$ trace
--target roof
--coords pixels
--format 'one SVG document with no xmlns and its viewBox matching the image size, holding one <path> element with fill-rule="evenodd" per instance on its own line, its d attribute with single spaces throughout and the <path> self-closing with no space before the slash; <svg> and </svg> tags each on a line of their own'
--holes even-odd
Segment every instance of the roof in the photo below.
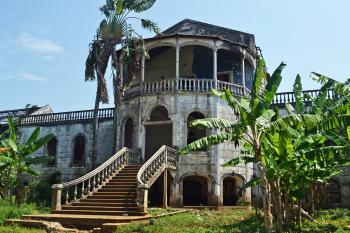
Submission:
<svg viewBox="0 0 350 233">
<path fill-rule="evenodd" d="M 4 110 L 0 111 L 0 124 L 4 119 L 6 123 L 6 118 L 11 117 L 15 117 L 33 115 L 45 113 L 52 113 L 53 111 L 50 107 L 49 105 L 44 106 L 40 107 L 35 105 L 27 108 L 18 109 L 6 110 Z"/>
<path fill-rule="evenodd" d="M 215 25 L 193 20 L 189 19 L 185 19 L 180 22 L 163 31 L 160 36 L 175 35 L 181 35 L 204 36 L 218 36 L 234 43 L 244 45 L 248 47 L 253 51 L 255 51 L 255 38 L 253 34 L 243 32 Z"/>
</svg>

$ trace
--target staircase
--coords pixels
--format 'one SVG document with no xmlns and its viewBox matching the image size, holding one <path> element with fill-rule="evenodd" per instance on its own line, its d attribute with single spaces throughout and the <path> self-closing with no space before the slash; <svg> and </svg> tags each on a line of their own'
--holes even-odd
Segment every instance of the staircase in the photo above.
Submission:
<svg viewBox="0 0 350 233">
<path fill-rule="evenodd" d="M 140 165 L 127 165 L 101 185 L 98 189 L 92 192 L 85 197 L 62 206 L 62 210 L 55 210 L 51 212 L 54 214 L 68 214 L 91 215 L 101 215 L 124 216 L 141 216 L 146 213 L 139 212 L 136 201 L 137 175 L 138 172 L 141 167 Z"/>
</svg>

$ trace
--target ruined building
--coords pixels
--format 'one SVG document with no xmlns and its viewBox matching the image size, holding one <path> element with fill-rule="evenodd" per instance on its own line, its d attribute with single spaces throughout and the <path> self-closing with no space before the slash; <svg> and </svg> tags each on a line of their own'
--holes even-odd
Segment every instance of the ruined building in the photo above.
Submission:
<svg viewBox="0 0 350 233">
<path fill-rule="evenodd" d="M 257 55 L 254 35 L 234 30 L 186 19 L 164 31 L 161 35 L 144 40 L 150 56 L 147 60 L 142 56 L 140 69 L 124 95 L 118 118 L 117 149 L 118 153 L 113 156 L 113 109 L 100 109 L 99 115 L 98 162 L 101 166 L 94 172 L 87 174 L 92 168 L 91 162 L 92 146 L 92 124 L 93 110 L 29 115 L 22 117 L 20 133 L 23 141 L 36 127 L 40 127 L 42 134 L 52 133 L 56 136 L 47 146 L 37 153 L 54 155 L 56 160 L 40 168 L 46 176 L 59 170 L 63 183 L 85 175 L 75 181 L 54 186 L 54 210 L 58 212 L 85 213 L 103 211 L 103 205 L 97 208 L 93 201 L 99 198 L 114 200 L 111 196 L 125 198 L 130 197 L 129 210 L 115 198 L 115 214 L 130 214 L 137 210 L 143 212 L 149 205 L 178 206 L 214 206 L 237 205 L 244 202 L 251 202 L 253 198 L 259 195 L 258 189 L 252 194 L 251 189 L 241 190 L 241 186 L 252 178 L 254 171 L 253 164 L 247 165 L 241 164 L 234 167 L 222 167 L 221 165 L 240 154 L 239 146 L 229 143 L 216 146 L 184 156 L 177 156 L 176 150 L 202 137 L 213 133 L 208 130 L 189 128 L 188 123 L 195 119 L 214 117 L 235 120 L 234 114 L 226 103 L 211 95 L 210 91 L 213 87 L 220 90 L 229 89 L 237 99 L 248 93 L 252 87 Z M 348 185 L 343 188 L 337 180 L 333 194 L 339 205 L 349 206 L 349 175 L 342 180 Z M 288 102 L 281 94 L 275 98 L 276 105 Z M 62 201 L 71 203 L 63 206 Z"/>
</svg>

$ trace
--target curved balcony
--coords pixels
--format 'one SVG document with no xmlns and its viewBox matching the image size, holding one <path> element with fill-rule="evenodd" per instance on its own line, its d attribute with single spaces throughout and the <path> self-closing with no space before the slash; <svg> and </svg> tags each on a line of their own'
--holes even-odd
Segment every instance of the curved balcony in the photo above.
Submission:
<svg viewBox="0 0 350 233">
<path fill-rule="evenodd" d="M 144 82 L 131 85 L 126 91 L 123 95 L 123 100 L 128 100 L 138 96 L 155 95 L 165 93 L 183 93 L 187 92 L 200 93 L 210 93 L 211 89 L 215 88 L 215 89 L 223 91 L 225 89 L 230 90 L 233 95 L 239 97 L 249 95 L 250 90 L 245 87 L 235 84 L 221 81 L 217 81 L 210 79 L 197 79 L 181 78 L 176 79 L 172 79 L 152 81 Z"/>
</svg>

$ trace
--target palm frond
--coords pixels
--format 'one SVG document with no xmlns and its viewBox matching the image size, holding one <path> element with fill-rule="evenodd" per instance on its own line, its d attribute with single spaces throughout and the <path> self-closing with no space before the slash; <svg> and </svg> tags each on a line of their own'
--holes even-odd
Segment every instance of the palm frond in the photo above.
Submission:
<svg viewBox="0 0 350 233">
<path fill-rule="evenodd" d="M 195 151 L 200 149 L 204 149 L 214 145 L 217 145 L 224 142 L 232 142 L 241 138 L 241 135 L 228 133 L 225 132 L 220 134 L 208 136 L 195 141 L 180 149 L 179 152 L 182 155 L 190 153 L 191 151 Z"/>
<path fill-rule="evenodd" d="M 141 21 L 142 27 L 150 31 L 151 32 L 155 32 L 156 34 L 160 34 L 160 29 L 157 23 L 154 22 L 148 19 L 141 19 Z"/>
<path fill-rule="evenodd" d="M 198 119 L 191 122 L 190 122 L 189 126 L 192 127 L 204 128 L 213 129 L 224 129 L 231 128 L 237 123 L 235 123 L 232 121 L 224 119 L 216 118 L 205 118 L 203 119 Z"/>
</svg>

